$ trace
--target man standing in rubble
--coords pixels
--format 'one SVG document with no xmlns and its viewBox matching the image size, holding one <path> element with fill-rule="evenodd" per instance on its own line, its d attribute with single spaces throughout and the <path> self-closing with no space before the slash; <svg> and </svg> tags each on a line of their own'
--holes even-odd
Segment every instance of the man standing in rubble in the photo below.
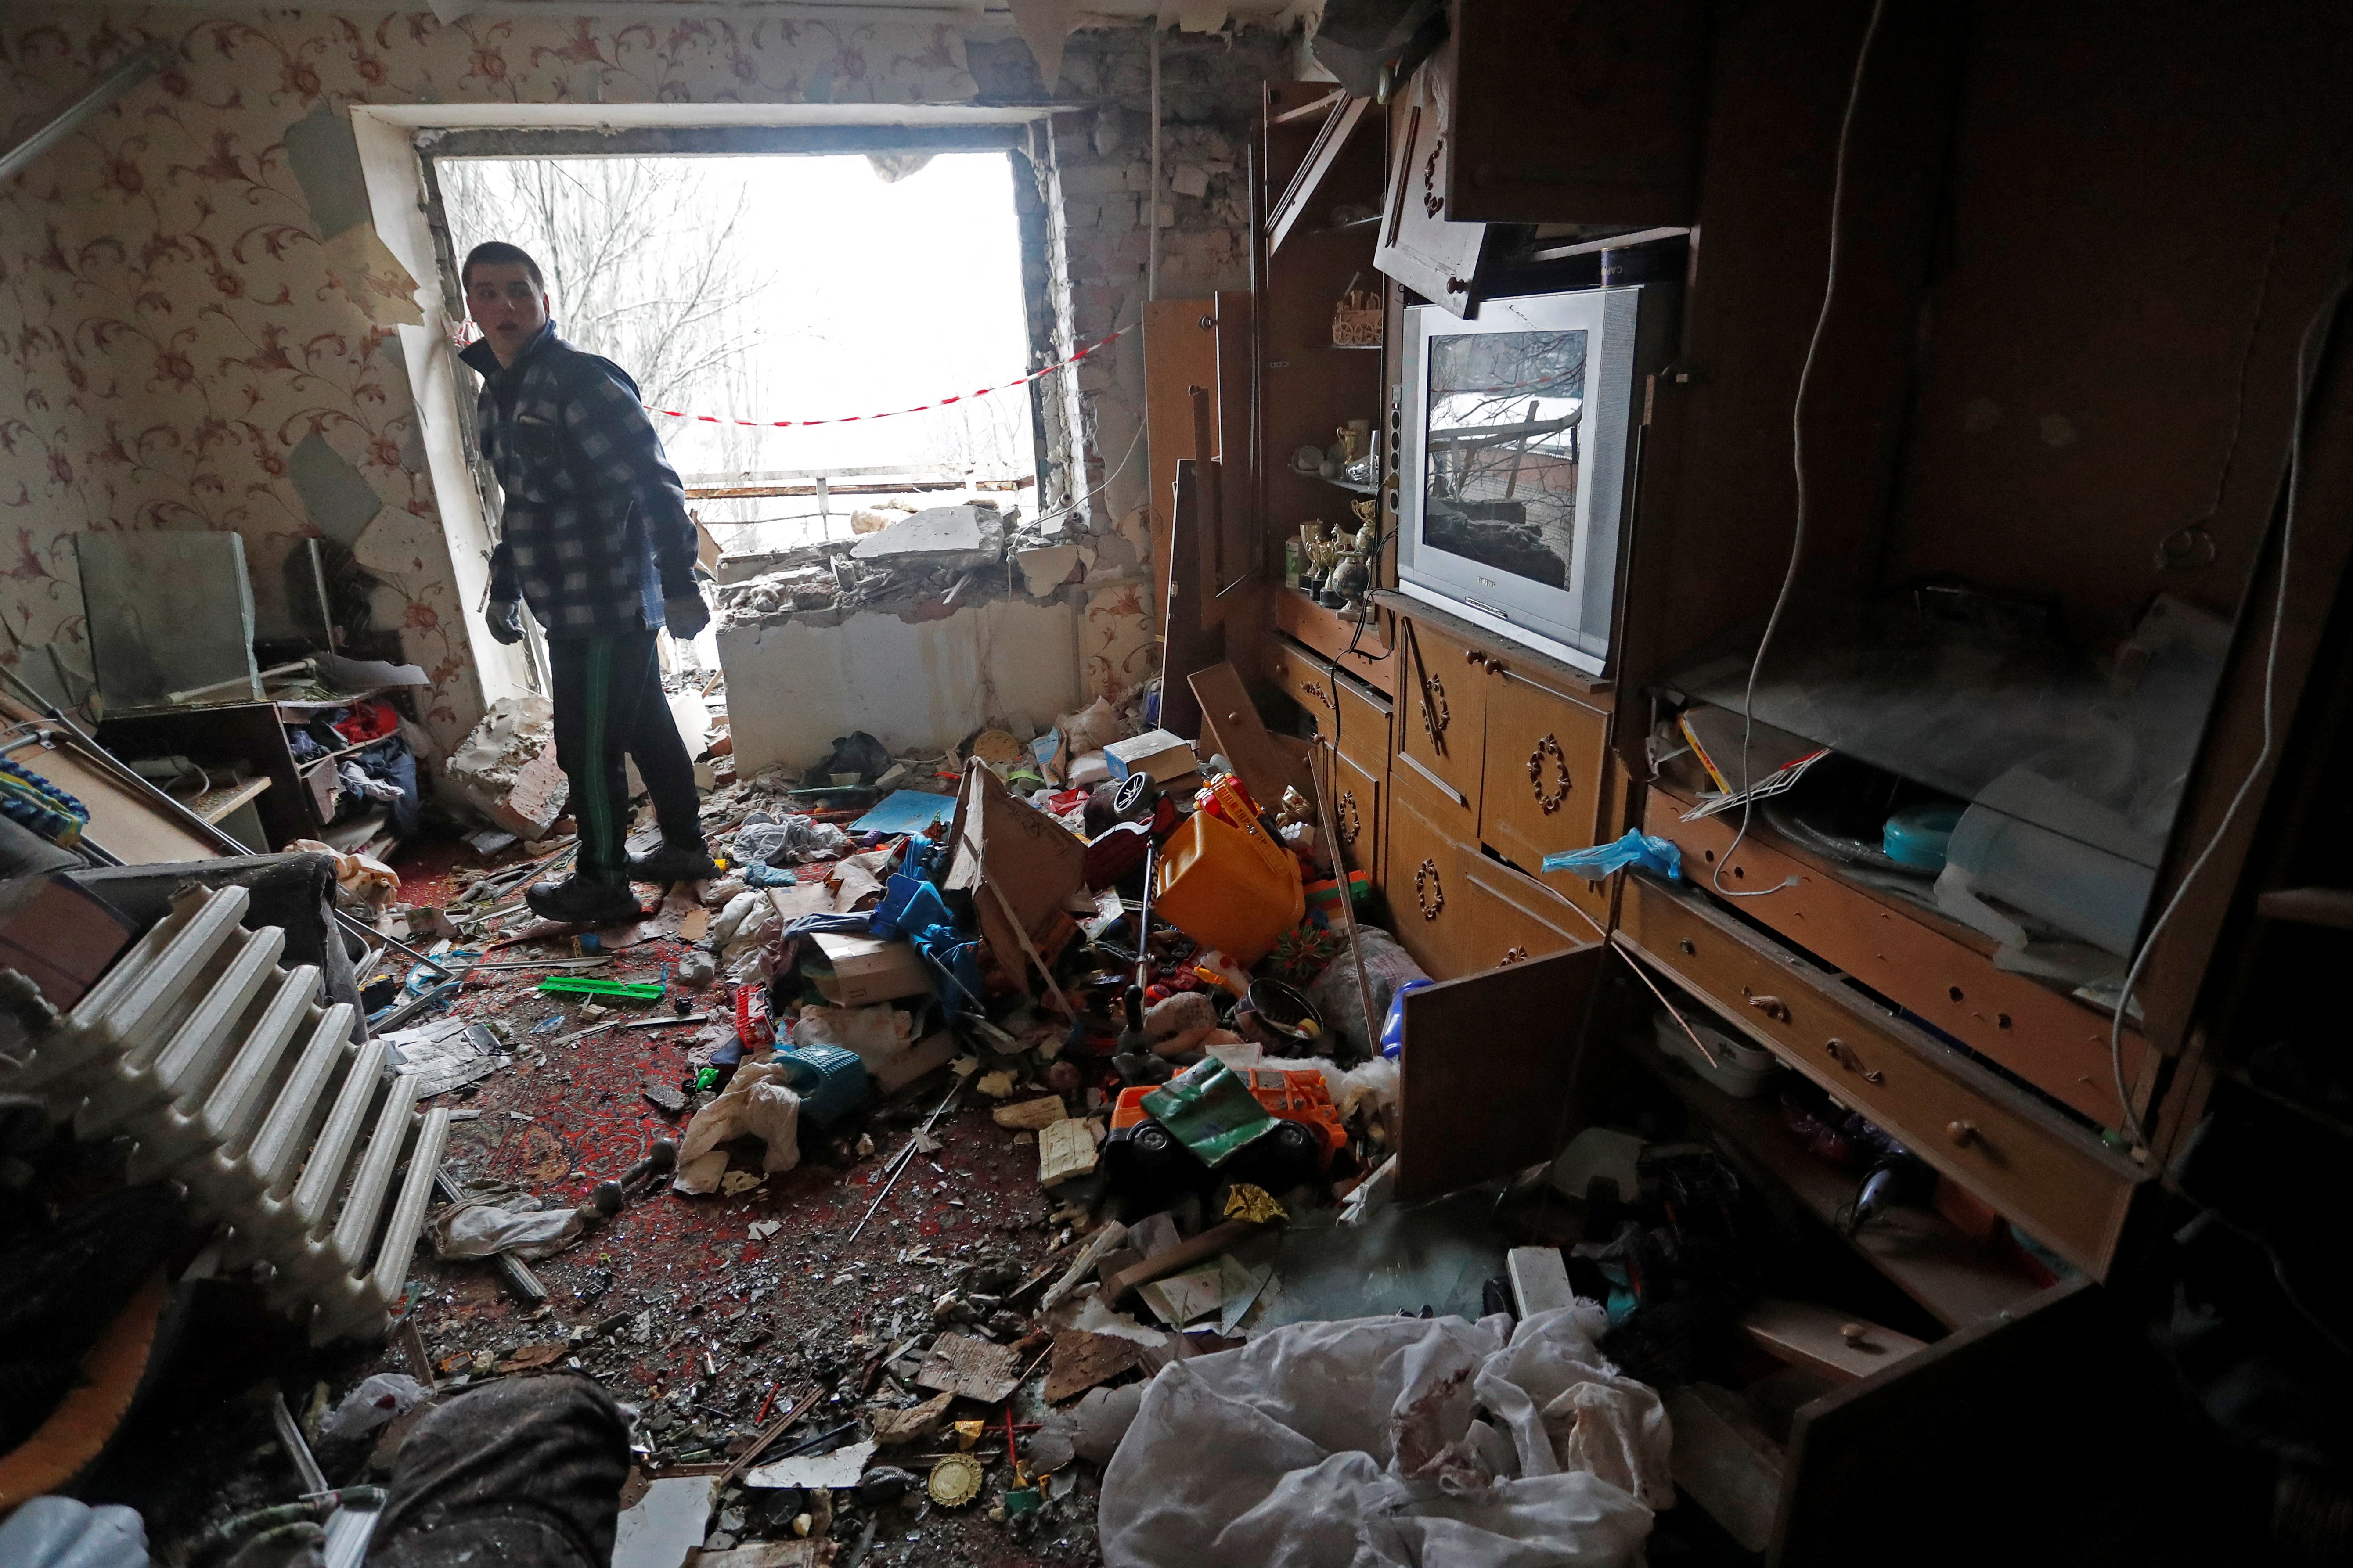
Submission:
<svg viewBox="0 0 2353 1568">
<path fill-rule="evenodd" d="M 521 640 L 520 601 L 529 602 L 550 647 L 555 746 L 580 837 L 576 873 L 567 879 L 535 883 L 526 894 L 531 908 L 547 919 L 591 925 L 633 919 L 641 911 L 628 882 L 676 883 L 718 877 L 701 832 L 694 772 L 661 687 L 654 638 L 663 626 L 684 641 L 706 626 L 710 616 L 694 576 L 698 542 L 679 477 L 666 458 L 633 379 L 610 361 L 583 352 L 555 335 L 541 268 L 529 254 L 510 243 L 486 242 L 470 251 L 460 276 L 471 317 L 483 335 L 460 356 L 485 378 L 478 404 L 481 445 L 505 495 L 501 536 L 492 553 L 489 621 L 491 636 L 505 645 Z M 635 760 L 662 829 L 662 847 L 646 856 L 627 856 L 628 800 L 624 756 Z"/>
</svg>

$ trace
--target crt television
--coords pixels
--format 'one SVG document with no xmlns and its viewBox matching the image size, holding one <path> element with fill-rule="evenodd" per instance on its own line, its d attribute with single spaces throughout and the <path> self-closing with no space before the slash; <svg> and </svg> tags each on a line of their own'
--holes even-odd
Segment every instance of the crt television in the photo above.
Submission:
<svg viewBox="0 0 2353 1568">
<path fill-rule="evenodd" d="M 1620 571 L 1621 521 L 1631 507 L 1644 378 L 1662 362 L 1672 318 L 1670 286 L 1649 284 L 1482 301 L 1477 318 L 1466 321 L 1433 305 L 1407 310 L 1399 475 L 1398 581 L 1404 592 L 1597 675 L 1606 670 Z"/>
</svg>

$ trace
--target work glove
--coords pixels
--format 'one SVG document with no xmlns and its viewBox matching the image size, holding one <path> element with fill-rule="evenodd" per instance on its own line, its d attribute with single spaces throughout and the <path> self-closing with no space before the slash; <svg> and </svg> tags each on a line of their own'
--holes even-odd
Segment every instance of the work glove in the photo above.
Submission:
<svg viewBox="0 0 2353 1568">
<path fill-rule="evenodd" d="M 486 619 L 491 635 L 500 644 L 512 646 L 522 641 L 523 633 L 520 618 L 520 605 L 518 601 L 493 601 L 487 605 Z"/>
<path fill-rule="evenodd" d="M 699 634 L 710 622 L 710 612 L 699 591 L 666 599 L 664 605 L 665 622 L 672 637 L 681 641 L 688 641 Z"/>
</svg>

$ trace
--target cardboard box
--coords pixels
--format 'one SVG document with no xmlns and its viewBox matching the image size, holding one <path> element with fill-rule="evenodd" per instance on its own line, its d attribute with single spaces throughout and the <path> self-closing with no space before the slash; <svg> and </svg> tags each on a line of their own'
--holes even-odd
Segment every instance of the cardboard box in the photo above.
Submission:
<svg viewBox="0 0 2353 1568">
<path fill-rule="evenodd" d="M 1156 730 L 1111 743 L 1103 751 L 1113 779 L 1124 779 L 1136 773 L 1144 773 L 1160 784 L 1197 772 L 1198 764 L 1191 743 L 1166 730 Z"/>
<path fill-rule="evenodd" d="M 841 1006 L 862 1005 L 931 991 L 930 977 L 910 942 L 902 938 L 888 940 L 853 933 L 814 933 L 811 938 L 821 956 L 816 961 L 804 960 L 804 971 L 829 1002 Z"/>
<path fill-rule="evenodd" d="M 1060 823 L 1017 799 L 985 764 L 976 761 L 968 766 L 951 837 L 949 869 L 943 882 L 944 892 L 970 891 L 977 924 L 993 963 L 1009 979 L 1035 996 L 1039 982 L 1023 947 L 1023 936 L 1048 964 L 1076 932 L 1075 925 L 1062 910 L 1063 901 L 1084 886 L 1084 844 Z"/>
</svg>

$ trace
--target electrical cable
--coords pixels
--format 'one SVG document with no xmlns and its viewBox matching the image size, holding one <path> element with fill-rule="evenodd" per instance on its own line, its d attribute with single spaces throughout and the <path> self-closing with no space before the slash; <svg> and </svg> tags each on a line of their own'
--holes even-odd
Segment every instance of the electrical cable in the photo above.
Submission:
<svg viewBox="0 0 2353 1568">
<path fill-rule="evenodd" d="M 2311 386 L 2317 374 L 2319 355 L 2332 334 L 2337 312 L 2353 289 L 2353 259 L 2340 265 L 2333 288 L 2306 326 L 2300 342 L 2296 364 L 2297 378 L 2287 457 L 2286 493 L 2282 519 L 2277 584 L 2264 659 L 2261 710 L 2262 742 L 2255 760 L 2238 786 L 2211 837 L 2185 872 L 2129 964 L 2115 1006 L 2109 1038 L 2110 1067 L 2126 1131 L 2137 1149 L 2147 1150 L 2147 1133 L 2132 1104 L 2121 1062 L 2121 1037 L 2133 992 L 2161 934 L 2236 821 L 2253 787 L 2270 765 L 2276 741 L 2275 695 L 2278 658 L 2286 614 Z"/>
<path fill-rule="evenodd" d="M 1870 51 L 1883 16 L 1885 0 L 1873 0 L 1854 66 L 1836 146 L 1830 219 L 1829 251 L 1824 292 L 1801 367 L 1791 415 L 1793 470 L 1796 496 L 1793 536 L 1787 568 L 1750 667 L 1745 693 L 1740 771 L 1741 788 L 1747 790 L 1756 689 L 1762 665 L 1791 597 L 1800 566 L 1807 523 L 1807 494 L 1803 448 L 1802 415 L 1807 392 L 1833 303 L 1838 279 L 1848 154 Z M 1728 898 L 1767 897 L 1797 883 L 1794 875 L 1770 889 L 1737 891 L 1722 887 L 1722 874 L 1750 830 L 1755 802 L 1753 795 L 1743 803 L 1739 829 L 1730 847 L 1719 858 L 1710 877 L 1711 889 Z"/>
</svg>

